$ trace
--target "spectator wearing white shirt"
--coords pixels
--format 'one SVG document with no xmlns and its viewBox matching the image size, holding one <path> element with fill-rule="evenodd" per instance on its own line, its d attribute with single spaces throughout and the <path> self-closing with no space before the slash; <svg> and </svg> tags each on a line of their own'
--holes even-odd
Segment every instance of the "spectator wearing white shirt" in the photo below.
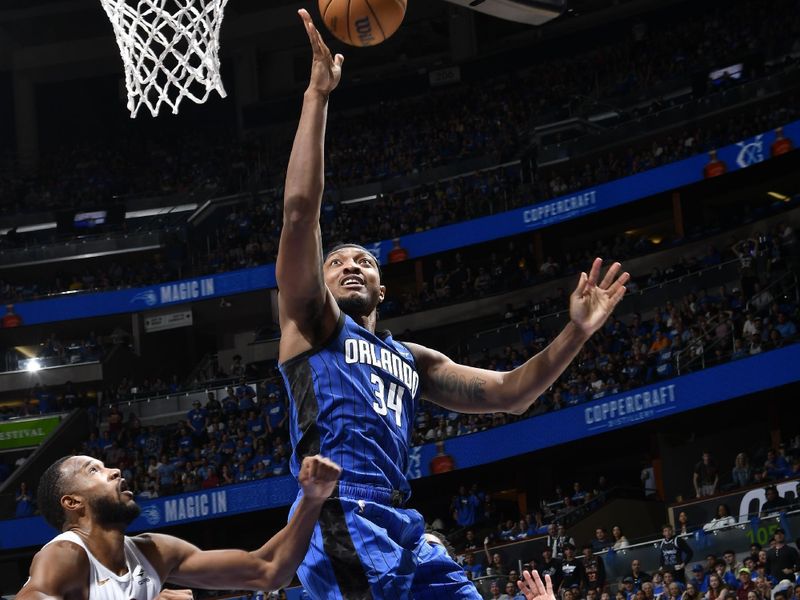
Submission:
<svg viewBox="0 0 800 600">
<path fill-rule="evenodd" d="M 707 532 L 712 531 L 733 525 L 737 522 L 730 514 L 730 510 L 726 504 L 719 504 L 717 508 L 717 513 L 715 518 L 714 518 L 703 526 L 703 530 Z"/>
<path fill-rule="evenodd" d="M 629 543 L 627 539 L 623 534 L 619 526 L 612 526 L 613 545 L 613 549 L 616 550 L 629 546 Z"/>
</svg>

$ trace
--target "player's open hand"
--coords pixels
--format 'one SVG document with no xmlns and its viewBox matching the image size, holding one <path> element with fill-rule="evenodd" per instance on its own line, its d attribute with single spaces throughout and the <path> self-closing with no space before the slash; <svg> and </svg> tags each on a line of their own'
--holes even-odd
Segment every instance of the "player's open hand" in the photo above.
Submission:
<svg viewBox="0 0 800 600">
<path fill-rule="evenodd" d="M 341 467 L 330 460 L 319 455 L 304 457 L 298 477 L 298 481 L 305 497 L 311 500 L 326 500 L 331 494 L 335 488 L 341 473 Z"/>
<path fill-rule="evenodd" d="M 304 9 L 300 9 L 298 13 L 302 19 L 313 50 L 313 59 L 309 90 L 313 90 L 327 96 L 337 87 L 341 79 L 342 69 L 344 58 L 341 54 L 332 55 L 313 22 L 309 13 Z"/>
<path fill-rule="evenodd" d="M 526 570 L 522 572 L 522 578 L 517 581 L 517 586 L 524 595 L 527 600 L 555 600 L 555 597 L 550 576 L 545 574 L 545 582 L 542 582 L 541 578 L 538 572 L 534 570 L 532 573 Z"/>
<path fill-rule="evenodd" d="M 570 299 L 570 316 L 572 323 L 589 337 L 603 325 L 623 297 L 626 290 L 625 285 L 631 277 L 626 271 L 620 274 L 621 264 L 616 262 L 611 265 L 602 280 L 599 279 L 603 260 L 596 257 L 589 273 L 581 273 L 580 280 Z"/>
</svg>

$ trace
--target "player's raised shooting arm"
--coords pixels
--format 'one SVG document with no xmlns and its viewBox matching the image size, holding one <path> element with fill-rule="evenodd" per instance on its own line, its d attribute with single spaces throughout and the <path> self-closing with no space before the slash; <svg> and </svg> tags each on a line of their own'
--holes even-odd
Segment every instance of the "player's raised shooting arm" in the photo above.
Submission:
<svg viewBox="0 0 800 600">
<path fill-rule="evenodd" d="M 324 185 L 324 141 L 327 116 L 328 98 L 340 80 L 343 59 L 341 55 L 332 56 L 306 11 L 300 11 L 313 52 L 312 70 L 309 86 L 304 95 L 302 111 L 288 166 L 285 186 L 283 222 L 276 267 L 282 325 L 286 319 L 296 323 L 300 329 L 317 319 L 328 298 L 322 275 L 322 245 L 320 224 L 320 208 Z"/>
<path fill-rule="evenodd" d="M 85 551 L 74 543 L 63 541 L 59 541 L 45 547 L 35 555 L 30 568 L 30 578 L 16 596 L 16 600 L 67 600 L 88 597 L 89 571 L 89 562 Z"/>
<path fill-rule="evenodd" d="M 569 365 L 592 334 L 603 325 L 625 293 L 625 284 L 629 279 L 629 273 L 619 274 L 622 265 L 614 262 L 600 281 L 602 260 L 598 258 L 594 262 L 589 273 L 582 273 L 578 284 L 570 299 L 570 321 L 556 338 L 543 350 L 510 372 L 497 372 L 458 364 L 439 352 L 414 344 L 408 344 L 417 362 L 423 397 L 450 410 L 467 413 L 508 412 L 518 414 L 524 413 L 542 393 L 550 387 Z"/>
<path fill-rule="evenodd" d="M 275 590 L 289 584 L 306 553 L 323 504 L 335 487 L 341 472 L 339 466 L 319 456 L 304 458 L 298 478 L 303 494 L 288 524 L 271 538 L 260 548 L 252 552 L 237 549 L 204 551 L 181 539 L 161 534 L 151 534 L 138 538 L 137 542 L 166 582 L 194 588 L 213 589 Z"/>
</svg>

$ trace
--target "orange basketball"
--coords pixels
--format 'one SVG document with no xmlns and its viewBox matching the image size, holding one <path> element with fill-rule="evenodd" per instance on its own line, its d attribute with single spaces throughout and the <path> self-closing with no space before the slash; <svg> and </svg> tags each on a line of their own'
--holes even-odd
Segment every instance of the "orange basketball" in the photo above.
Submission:
<svg viewBox="0 0 800 600">
<path fill-rule="evenodd" d="M 323 22 L 333 35 L 343 42 L 353 46 L 366 47 L 381 43 L 397 31 L 404 18 L 408 0 L 319 0 L 319 7 Z"/>
</svg>

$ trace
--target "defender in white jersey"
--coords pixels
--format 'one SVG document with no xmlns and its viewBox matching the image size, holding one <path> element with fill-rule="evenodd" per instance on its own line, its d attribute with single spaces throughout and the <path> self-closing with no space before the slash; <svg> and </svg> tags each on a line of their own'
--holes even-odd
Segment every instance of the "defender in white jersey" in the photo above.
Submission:
<svg viewBox="0 0 800 600">
<path fill-rule="evenodd" d="M 320 456 L 306 457 L 297 478 L 304 496 L 288 525 L 255 551 L 229 550 L 203 551 L 189 543 L 173 536 L 151 533 L 128 538 L 123 531 L 139 513 L 139 508 L 119 470 L 106 467 L 99 460 L 86 456 L 69 456 L 56 461 L 41 477 L 38 493 L 39 506 L 45 519 L 62 533 L 42 548 L 33 559 L 29 579 L 17 595 L 17 600 L 156 600 L 191 600 L 192 590 L 161 590 L 165 583 L 194 588 L 223 589 L 274 590 L 288 584 L 306 553 L 311 535 L 323 504 L 335 488 L 341 471 L 338 465 Z"/>
</svg>

